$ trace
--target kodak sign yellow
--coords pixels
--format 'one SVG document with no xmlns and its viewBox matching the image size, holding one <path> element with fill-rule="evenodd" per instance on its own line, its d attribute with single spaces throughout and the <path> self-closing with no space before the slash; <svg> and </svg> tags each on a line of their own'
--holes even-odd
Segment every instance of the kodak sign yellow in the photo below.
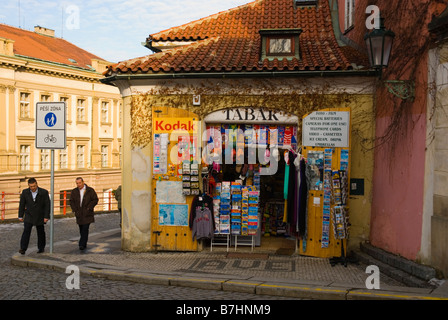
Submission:
<svg viewBox="0 0 448 320">
<path fill-rule="evenodd" d="M 153 131 L 156 133 L 170 133 L 174 131 L 180 131 L 178 130 L 186 131 L 190 133 L 197 132 L 199 122 L 196 121 L 191 118 L 163 118 L 159 119 L 155 118 L 153 122 Z"/>
</svg>

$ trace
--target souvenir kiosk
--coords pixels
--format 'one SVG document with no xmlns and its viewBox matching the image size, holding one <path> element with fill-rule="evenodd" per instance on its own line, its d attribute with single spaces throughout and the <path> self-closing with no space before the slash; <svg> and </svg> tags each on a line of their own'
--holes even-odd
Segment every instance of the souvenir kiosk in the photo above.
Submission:
<svg viewBox="0 0 448 320">
<path fill-rule="evenodd" d="M 152 109 L 153 150 L 152 159 L 153 169 L 152 238 L 153 250 L 190 251 L 202 250 L 205 243 L 211 250 L 218 245 L 224 245 L 228 251 L 244 246 L 278 249 L 288 248 L 301 255 L 329 258 L 331 263 L 345 262 L 349 224 L 348 220 L 349 206 L 348 188 L 350 161 L 350 109 L 331 109 L 314 112 L 304 117 L 302 123 L 302 147 L 298 143 L 298 119 L 272 110 L 245 108 L 231 108 L 213 112 L 200 120 L 198 115 L 181 109 L 161 107 Z"/>
<path fill-rule="evenodd" d="M 152 205 L 152 238 L 153 250 L 191 251 L 202 250 L 203 244 L 210 245 L 211 251 L 217 245 L 225 245 L 228 249 L 236 250 L 242 246 L 261 246 L 265 243 L 272 243 L 276 239 L 278 248 L 284 247 L 286 243 L 295 249 L 296 243 L 294 235 L 290 233 L 291 227 L 285 219 L 285 200 L 284 196 L 286 163 L 285 154 L 292 149 L 297 149 L 297 131 L 298 117 L 289 116 L 276 111 L 250 108 L 231 108 L 213 112 L 200 121 L 197 115 L 181 109 L 160 107 L 153 109 L 153 152 L 152 156 L 153 168 L 153 188 L 155 196 Z"/>
</svg>

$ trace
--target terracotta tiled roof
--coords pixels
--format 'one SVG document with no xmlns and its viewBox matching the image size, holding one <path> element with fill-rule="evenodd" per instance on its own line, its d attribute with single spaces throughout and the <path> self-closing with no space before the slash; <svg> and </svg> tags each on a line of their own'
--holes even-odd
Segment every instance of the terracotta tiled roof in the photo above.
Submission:
<svg viewBox="0 0 448 320">
<path fill-rule="evenodd" d="M 277 71 L 300 71 L 351 70 L 353 61 L 349 60 L 348 56 L 354 57 L 353 52 L 346 50 L 341 50 L 334 36 L 330 10 L 328 0 L 320 0 L 317 7 L 294 8 L 293 0 L 257 0 L 242 6 L 215 14 L 208 17 L 150 35 L 148 39 L 155 46 L 159 43 L 168 41 L 193 42 L 182 47 L 173 49 L 168 49 L 158 53 L 121 62 L 109 67 L 106 75 L 117 73 L 192 73 L 204 72 Z M 265 29 L 298 29 L 303 31 L 299 38 L 300 42 L 300 58 L 268 60 L 261 61 L 261 37 L 258 30 Z"/>
<path fill-rule="evenodd" d="M 14 54 L 45 61 L 88 69 L 92 69 L 88 66 L 92 64 L 92 59 L 104 60 L 99 57 L 86 51 L 63 39 L 59 38 L 42 35 L 35 32 L 25 30 L 3 24 L 0 24 L 0 37 L 12 40 L 14 40 Z M 76 62 L 70 61 L 69 59 L 75 60 Z"/>
</svg>

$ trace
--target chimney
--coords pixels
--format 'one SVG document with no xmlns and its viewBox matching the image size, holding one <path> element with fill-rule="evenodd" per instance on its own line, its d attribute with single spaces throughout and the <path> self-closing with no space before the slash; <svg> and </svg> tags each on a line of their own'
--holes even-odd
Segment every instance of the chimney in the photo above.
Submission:
<svg viewBox="0 0 448 320">
<path fill-rule="evenodd" d="M 108 66 L 112 64 L 113 63 L 102 60 L 96 59 L 92 59 L 92 65 L 91 63 L 93 70 L 94 68 L 96 72 L 101 73 L 105 72 L 106 71 Z"/>
<path fill-rule="evenodd" d="M 12 40 L 3 38 L 0 38 L 0 55 L 3 55 L 14 56 L 14 42 L 16 41 Z"/>
<path fill-rule="evenodd" d="M 54 30 L 39 26 L 35 26 L 34 28 L 34 32 L 39 34 L 51 37 L 55 37 L 55 30 Z"/>
</svg>

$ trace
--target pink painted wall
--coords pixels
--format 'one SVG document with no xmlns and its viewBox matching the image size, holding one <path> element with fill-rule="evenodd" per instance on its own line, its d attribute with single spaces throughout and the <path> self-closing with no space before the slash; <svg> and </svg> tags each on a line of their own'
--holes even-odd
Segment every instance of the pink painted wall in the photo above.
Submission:
<svg viewBox="0 0 448 320">
<path fill-rule="evenodd" d="M 408 128 L 399 143 L 391 142 L 396 151 L 392 156 L 390 152 L 391 143 L 375 149 L 375 166 L 374 170 L 370 238 L 371 243 L 375 246 L 412 260 L 416 260 L 421 247 L 423 218 L 426 133 L 426 114 L 428 79 L 427 55 L 423 54 L 421 59 L 414 58 L 407 66 L 418 66 L 414 79 L 415 83 L 416 95 L 415 101 L 406 105 L 406 116 L 412 119 L 409 124 Z M 383 80 L 406 80 L 411 78 L 410 72 L 411 68 L 401 69 L 396 67 L 403 58 L 398 48 L 407 35 L 410 26 L 414 24 L 413 14 L 417 6 L 430 5 L 427 14 L 423 18 L 427 21 L 421 24 L 421 30 L 415 31 L 418 36 L 414 38 L 417 45 L 427 49 L 425 43 L 429 36 L 427 25 L 434 15 L 438 15 L 446 8 L 446 4 L 428 0 L 421 0 L 420 4 L 411 1 L 393 0 L 356 0 L 355 5 L 355 19 L 354 28 L 344 35 L 358 44 L 361 48 L 365 48 L 364 37 L 366 30 L 365 21 L 368 16 L 365 12 L 368 5 L 377 5 L 381 10 L 381 16 L 385 18 L 386 27 L 394 31 L 396 36 L 389 66 L 383 74 Z M 384 83 L 379 82 L 375 93 L 377 114 L 376 119 L 376 136 L 381 137 L 388 126 L 392 114 L 397 105 L 397 99 L 385 89 Z M 340 28 L 344 29 L 344 10 L 346 1 L 338 0 Z M 396 13 L 395 10 L 404 10 Z"/>
<path fill-rule="evenodd" d="M 426 115 L 413 115 L 413 128 L 409 129 L 408 136 L 405 143 L 399 145 L 393 158 L 389 157 L 390 152 L 385 148 L 378 148 L 375 155 L 375 166 L 373 182 L 373 193 L 370 240 L 371 244 L 392 253 L 398 254 L 408 259 L 415 260 L 420 249 L 422 229 L 424 174 L 426 135 Z M 377 132 L 382 133 L 387 126 L 389 118 L 379 118 L 376 123 L 377 127 Z"/>
</svg>

